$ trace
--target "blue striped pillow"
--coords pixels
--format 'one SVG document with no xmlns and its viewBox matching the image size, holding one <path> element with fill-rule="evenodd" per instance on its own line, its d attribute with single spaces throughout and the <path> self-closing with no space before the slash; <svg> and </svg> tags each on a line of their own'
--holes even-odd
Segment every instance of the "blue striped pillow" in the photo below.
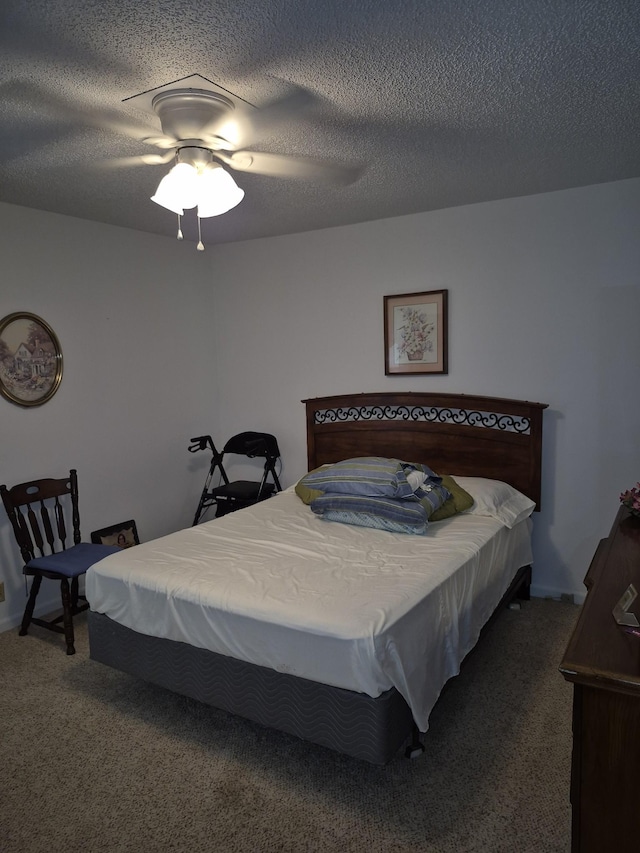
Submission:
<svg viewBox="0 0 640 853">
<path fill-rule="evenodd" d="M 309 488 L 339 494 L 354 494 L 366 496 L 380 496 L 396 498 L 409 498 L 413 496 L 413 490 L 407 481 L 402 462 L 398 459 L 379 457 L 358 457 L 349 459 L 312 471 L 303 478 L 304 485 Z"/>
<path fill-rule="evenodd" d="M 372 496 L 330 493 L 326 493 L 312 500 L 310 507 L 315 514 L 322 515 L 339 512 L 343 513 L 369 515 L 393 524 L 411 527 L 417 532 L 425 532 L 427 522 L 427 512 L 420 502 L 415 500 L 399 500 L 378 496 Z"/>
<path fill-rule="evenodd" d="M 427 531 L 427 524 L 418 525 L 406 524 L 388 519 L 373 513 L 365 512 L 354 512 L 335 510 L 330 510 L 322 514 L 322 518 L 328 521 L 333 521 L 351 525 L 360 526 L 392 532 L 416 535 L 424 535 Z"/>
</svg>

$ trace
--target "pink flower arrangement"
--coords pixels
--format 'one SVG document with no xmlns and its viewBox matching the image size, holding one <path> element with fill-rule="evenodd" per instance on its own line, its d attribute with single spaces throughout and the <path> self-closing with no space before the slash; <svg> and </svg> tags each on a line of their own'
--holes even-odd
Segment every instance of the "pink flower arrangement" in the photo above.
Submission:
<svg viewBox="0 0 640 853">
<path fill-rule="evenodd" d="M 621 503 L 628 508 L 633 515 L 640 516 L 640 482 L 638 482 L 635 487 L 621 493 L 620 498 Z"/>
</svg>

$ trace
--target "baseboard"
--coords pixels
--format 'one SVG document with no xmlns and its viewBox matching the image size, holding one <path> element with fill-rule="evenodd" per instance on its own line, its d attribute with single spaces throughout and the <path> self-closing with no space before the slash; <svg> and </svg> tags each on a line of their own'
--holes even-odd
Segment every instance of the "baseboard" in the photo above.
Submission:
<svg viewBox="0 0 640 853">
<path fill-rule="evenodd" d="M 570 591 L 540 586 L 533 584 L 531 586 L 531 596 L 538 598 L 550 598 L 554 600 L 572 600 L 577 605 L 583 604 L 586 597 L 586 590 L 574 590 Z"/>
<path fill-rule="evenodd" d="M 38 595 L 38 604 L 35 610 L 35 615 L 39 617 L 62 611 L 59 587 L 58 585 L 56 589 L 49 597 Z M 25 597 L 19 601 L 20 607 L 18 611 L 13 610 L 11 613 L 0 616 L 0 633 L 18 628 L 21 623 L 25 605 L 26 607 L 27 598 Z"/>
</svg>

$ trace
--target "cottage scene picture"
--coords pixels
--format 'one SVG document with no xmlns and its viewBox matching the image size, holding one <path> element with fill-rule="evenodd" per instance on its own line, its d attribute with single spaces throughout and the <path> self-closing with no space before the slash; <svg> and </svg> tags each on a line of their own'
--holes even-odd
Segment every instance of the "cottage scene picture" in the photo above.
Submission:
<svg viewBox="0 0 640 853">
<path fill-rule="evenodd" d="M 24 314 L 16 314 L 8 317 L 0 323 L 0 390 L 5 397 L 20 405 L 38 405 L 49 399 L 56 391 L 61 379 L 61 350 L 53 332 L 44 321 L 34 315 Z"/>
</svg>

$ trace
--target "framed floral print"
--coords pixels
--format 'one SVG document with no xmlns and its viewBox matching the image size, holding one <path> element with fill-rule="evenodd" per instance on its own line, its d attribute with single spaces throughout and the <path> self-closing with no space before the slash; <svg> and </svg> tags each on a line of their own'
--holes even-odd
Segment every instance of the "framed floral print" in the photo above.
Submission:
<svg viewBox="0 0 640 853">
<path fill-rule="evenodd" d="M 49 400 L 56 393 L 62 378 L 62 353 L 59 342 L 52 328 L 42 318 L 30 313 L 18 312 L 9 315 L 0 320 L 0 394 L 8 400 L 20 406 L 28 407 L 41 405 Z"/>
<path fill-rule="evenodd" d="M 385 374 L 424 374 L 431 373 L 446 374 L 448 370 L 448 355 L 447 334 L 448 330 L 447 290 L 384 296 Z"/>
</svg>

